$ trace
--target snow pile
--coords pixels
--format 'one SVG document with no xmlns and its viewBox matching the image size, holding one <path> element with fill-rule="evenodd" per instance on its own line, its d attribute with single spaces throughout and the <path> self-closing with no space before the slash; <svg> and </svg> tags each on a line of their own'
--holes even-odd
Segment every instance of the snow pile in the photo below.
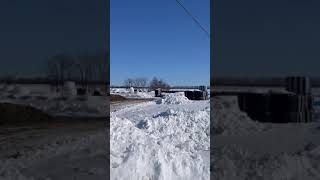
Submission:
<svg viewBox="0 0 320 180">
<path fill-rule="evenodd" d="M 122 96 L 128 98 L 146 99 L 150 98 L 154 98 L 155 94 L 154 91 L 149 92 L 148 93 L 146 89 L 142 89 L 137 91 L 138 92 L 134 92 L 134 88 L 133 91 L 130 87 L 130 89 L 118 88 L 120 89 L 111 89 L 111 94 L 121 95 Z M 140 91 L 142 92 L 139 92 Z"/>
<path fill-rule="evenodd" d="M 192 102 L 184 95 L 184 92 L 179 92 L 177 93 L 165 94 L 164 98 L 157 101 L 158 104 L 183 104 Z"/>
<path fill-rule="evenodd" d="M 70 81 L 66 81 L 64 84 L 63 91 L 64 96 L 69 98 L 70 96 L 70 98 L 75 96 L 77 95 L 77 91 L 76 87 L 75 82 Z"/>
<path fill-rule="evenodd" d="M 6 84 L 3 89 L 4 91 L 9 92 L 13 91 L 15 88 L 15 86 L 13 85 L 8 85 Z"/>
<path fill-rule="evenodd" d="M 200 179 L 209 179 L 210 175 L 209 168 L 210 130 L 210 111 L 208 102 L 196 102 L 200 104 L 193 105 L 187 104 L 183 107 L 175 105 L 148 103 L 144 105 L 138 105 L 115 112 L 111 113 L 110 139 L 111 145 L 111 150 L 110 154 L 111 162 L 111 179 L 130 179 L 134 180 L 147 179 L 151 180 L 155 179 L 160 180 L 179 179 L 183 180 Z"/>
<path fill-rule="evenodd" d="M 130 87 L 130 93 L 133 94 L 134 92 L 134 88 L 132 87 Z"/>
<path fill-rule="evenodd" d="M 262 156 L 258 156 L 248 151 L 235 146 L 231 147 L 227 147 L 219 149 L 214 149 L 214 154 L 212 164 L 213 169 L 212 171 L 213 179 L 219 179 L 223 180 L 236 179 L 242 180 L 249 179 L 274 180 L 285 179 L 308 179 L 315 180 L 320 178 L 320 167 L 319 163 L 320 155 L 320 146 L 317 146 L 311 149 L 308 149 L 304 151 L 291 154 L 287 153 L 283 153 L 276 155 L 266 154 Z"/>
<path fill-rule="evenodd" d="M 213 107 L 212 111 L 213 115 L 213 120 L 211 126 L 213 133 L 213 134 L 217 135 L 221 134 L 226 135 L 236 134 L 247 133 L 258 131 L 263 131 L 266 127 L 266 126 L 260 123 L 249 118 L 246 113 L 242 112 L 239 108 L 237 104 L 237 98 L 235 97 L 216 97 L 212 98 Z"/>
<path fill-rule="evenodd" d="M 148 92 L 137 92 L 137 96 L 141 98 L 154 98 L 154 92 L 146 93 Z"/>
<path fill-rule="evenodd" d="M 29 94 L 30 93 L 28 89 L 24 87 L 20 86 L 16 86 L 12 91 L 13 94 L 17 96 L 25 96 Z"/>
</svg>

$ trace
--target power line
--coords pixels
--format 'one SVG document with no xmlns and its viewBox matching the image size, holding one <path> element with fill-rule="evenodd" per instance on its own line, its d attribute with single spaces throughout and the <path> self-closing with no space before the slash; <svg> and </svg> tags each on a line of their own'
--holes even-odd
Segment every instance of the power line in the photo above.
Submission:
<svg viewBox="0 0 320 180">
<path fill-rule="evenodd" d="M 196 17 L 192 15 L 192 14 L 179 0 L 176 0 L 176 1 L 184 10 L 193 20 L 206 34 L 210 39 L 210 34 L 201 24 Z"/>
</svg>

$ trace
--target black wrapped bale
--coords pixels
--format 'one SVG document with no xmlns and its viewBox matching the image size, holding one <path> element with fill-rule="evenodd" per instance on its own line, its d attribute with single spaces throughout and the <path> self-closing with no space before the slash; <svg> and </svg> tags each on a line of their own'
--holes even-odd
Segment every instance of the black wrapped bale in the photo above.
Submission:
<svg viewBox="0 0 320 180">
<path fill-rule="evenodd" d="M 254 93 L 245 93 L 238 96 L 238 102 L 240 110 L 247 112 L 248 116 L 253 119 L 265 122 L 266 120 L 267 122 L 270 117 L 269 98 L 266 94 Z"/>
<path fill-rule="evenodd" d="M 161 89 L 156 89 L 155 92 L 155 97 L 161 97 L 162 96 L 161 91 Z"/>
<path fill-rule="evenodd" d="M 195 99 L 194 92 L 195 91 L 185 91 L 184 93 L 186 97 L 190 100 L 194 100 Z"/>
<path fill-rule="evenodd" d="M 312 96 L 310 95 L 306 96 L 302 95 L 289 94 L 283 93 L 270 93 L 266 94 L 250 93 L 246 93 L 238 96 L 238 102 L 240 110 L 247 112 L 248 116 L 253 119 L 263 122 L 285 123 L 290 122 L 312 122 Z"/>
<path fill-rule="evenodd" d="M 204 95 L 203 91 L 193 91 L 194 95 L 194 100 L 204 100 Z"/>
<path fill-rule="evenodd" d="M 102 93 L 98 90 L 94 90 L 92 95 L 95 96 L 102 96 Z"/>
<path fill-rule="evenodd" d="M 206 86 L 199 86 L 198 90 L 199 89 L 201 91 L 207 91 L 207 90 Z"/>
<path fill-rule="evenodd" d="M 77 95 L 86 95 L 87 92 L 85 88 L 77 88 Z"/>
</svg>

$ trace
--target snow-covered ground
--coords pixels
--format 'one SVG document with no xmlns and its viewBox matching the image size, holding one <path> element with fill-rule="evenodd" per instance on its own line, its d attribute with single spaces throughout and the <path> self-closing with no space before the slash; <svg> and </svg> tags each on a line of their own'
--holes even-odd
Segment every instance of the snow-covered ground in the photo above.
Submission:
<svg viewBox="0 0 320 180">
<path fill-rule="evenodd" d="M 45 122 L 40 124 L 31 122 L 26 125 L 21 125 L 9 124 L 0 126 L 0 180 L 26 180 L 59 179 L 63 180 L 76 179 L 82 180 L 91 179 L 105 179 L 108 173 L 107 166 L 107 160 L 108 150 L 106 146 L 106 123 L 109 112 L 108 105 L 109 101 L 107 95 L 99 96 L 82 96 L 62 97 L 61 94 L 51 92 L 49 86 L 41 85 L 8 85 L 0 84 L 0 103 L 8 102 L 14 104 L 28 105 L 41 110 L 51 115 L 60 117 L 53 117 L 52 122 Z"/>
<path fill-rule="evenodd" d="M 190 101 L 181 93 L 171 94 L 166 96 L 161 100 L 143 103 L 111 112 L 110 142 L 111 142 L 110 152 L 111 166 L 111 179 L 115 180 L 126 179 L 136 180 L 145 179 L 169 180 L 174 179 L 181 180 L 206 179 L 210 179 L 210 164 L 209 160 L 210 148 L 210 106 L 209 101 Z"/>
<path fill-rule="evenodd" d="M 155 96 L 155 92 L 153 91 L 148 92 L 147 89 L 143 89 L 139 90 L 136 92 L 135 93 L 133 88 L 133 90 L 124 88 L 111 88 L 110 93 L 113 94 L 120 95 L 127 98 L 144 99 L 154 98 Z"/>
<path fill-rule="evenodd" d="M 34 86 L 30 87 L 25 85 L 0 85 L 0 102 L 6 102 L 14 104 L 30 105 L 31 106 L 41 110 L 51 115 L 75 116 L 88 117 L 106 117 L 108 114 L 108 103 L 106 95 L 100 96 L 90 96 L 92 95 L 84 96 L 76 96 L 63 98 L 60 93 L 50 92 L 48 88 L 42 87 L 41 85 L 37 88 Z"/>
<path fill-rule="evenodd" d="M 296 124 L 294 123 L 282 124 L 260 123 L 252 120 L 244 113 L 239 110 L 236 97 L 217 97 L 212 99 L 213 107 L 212 111 L 211 138 L 213 142 L 211 161 L 212 170 L 211 174 L 214 179 L 227 180 L 232 179 L 243 180 L 247 179 L 260 180 L 283 180 L 320 179 L 320 167 L 319 163 L 320 157 L 320 122 L 304 124 Z"/>
</svg>

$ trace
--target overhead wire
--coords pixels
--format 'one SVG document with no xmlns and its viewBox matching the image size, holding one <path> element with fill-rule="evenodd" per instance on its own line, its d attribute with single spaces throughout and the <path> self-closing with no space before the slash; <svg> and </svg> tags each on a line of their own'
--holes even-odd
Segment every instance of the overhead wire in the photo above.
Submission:
<svg viewBox="0 0 320 180">
<path fill-rule="evenodd" d="M 176 1 L 180 7 L 182 7 L 187 14 L 188 15 L 192 18 L 192 19 L 202 30 L 203 31 L 204 31 L 206 35 L 210 38 L 210 33 L 203 27 L 205 26 L 202 26 L 200 22 L 191 12 L 191 11 L 186 8 L 180 0 L 176 0 Z"/>
</svg>

